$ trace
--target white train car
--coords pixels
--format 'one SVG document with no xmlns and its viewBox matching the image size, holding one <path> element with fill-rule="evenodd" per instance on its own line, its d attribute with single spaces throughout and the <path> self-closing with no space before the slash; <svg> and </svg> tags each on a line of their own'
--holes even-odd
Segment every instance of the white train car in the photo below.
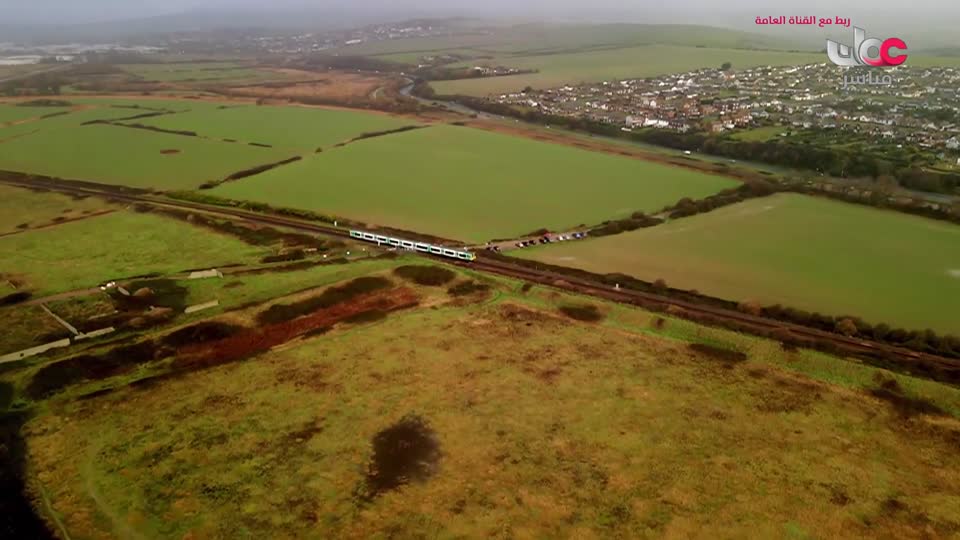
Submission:
<svg viewBox="0 0 960 540">
<path fill-rule="evenodd" d="M 475 254 L 468 251 L 451 249 L 447 247 L 384 236 L 357 230 L 350 230 L 349 234 L 351 238 L 376 243 L 377 245 L 394 247 L 465 261 L 473 261 L 477 258 Z"/>
</svg>

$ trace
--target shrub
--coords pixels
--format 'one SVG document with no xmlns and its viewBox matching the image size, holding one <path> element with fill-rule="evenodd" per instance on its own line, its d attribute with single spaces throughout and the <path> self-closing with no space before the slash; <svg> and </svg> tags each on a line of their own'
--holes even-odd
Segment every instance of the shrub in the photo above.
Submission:
<svg viewBox="0 0 960 540">
<path fill-rule="evenodd" d="M 841 334 L 848 337 L 856 335 L 858 331 L 856 324 L 852 320 L 848 318 L 844 318 L 836 323 L 836 331 Z"/>
<path fill-rule="evenodd" d="M 32 297 L 32 293 L 25 291 L 22 291 L 9 294 L 0 298 L 0 306 L 7 306 L 17 304 L 26 301 Z"/>
<path fill-rule="evenodd" d="M 241 326 L 215 321 L 207 321 L 186 327 L 173 332 L 162 338 L 161 342 L 165 345 L 176 347 L 205 342 L 218 341 L 235 335 L 245 329 Z"/>
<path fill-rule="evenodd" d="M 131 371 L 137 366 L 154 360 L 157 355 L 157 347 L 153 341 L 148 340 L 136 344 L 120 347 L 98 356 L 84 355 L 45 365 L 35 373 L 26 389 L 27 396 L 35 400 L 43 399 L 61 391 L 70 386 L 88 380 L 99 380 Z"/>
<path fill-rule="evenodd" d="M 262 263 L 289 262 L 303 260 L 305 257 L 305 252 L 301 249 L 295 249 L 282 254 L 265 256 L 261 260 Z"/>
<path fill-rule="evenodd" d="M 448 293 L 452 296 L 459 297 L 481 292 L 485 292 L 490 289 L 489 285 L 473 281 L 464 281 L 449 288 Z"/>
<path fill-rule="evenodd" d="M 392 285 L 391 281 L 381 277 L 362 277 L 353 280 L 343 285 L 329 288 L 319 295 L 291 304 L 279 304 L 272 306 L 258 315 L 258 321 L 263 324 L 273 324 L 285 322 L 313 312 L 346 302 L 360 295 L 388 288 Z"/>
<path fill-rule="evenodd" d="M 593 305 L 581 305 L 577 306 L 571 305 L 560 306 L 559 309 L 563 314 L 572 319 L 587 322 L 596 322 L 602 320 L 604 317 L 597 307 Z"/>
<path fill-rule="evenodd" d="M 729 364 L 736 364 L 747 360 L 747 355 L 742 352 L 723 348 L 703 343 L 692 343 L 687 347 L 702 356 Z"/>
<path fill-rule="evenodd" d="M 400 266 L 394 270 L 394 274 L 420 285 L 429 286 L 442 286 L 452 281 L 456 276 L 455 272 L 445 268 L 437 266 L 415 265 Z"/>
<path fill-rule="evenodd" d="M 878 372 L 874 377 L 875 387 L 868 391 L 871 395 L 888 403 L 901 415 L 907 417 L 921 414 L 938 415 L 944 415 L 945 411 L 940 407 L 925 399 L 907 396 L 896 379 Z"/>
</svg>

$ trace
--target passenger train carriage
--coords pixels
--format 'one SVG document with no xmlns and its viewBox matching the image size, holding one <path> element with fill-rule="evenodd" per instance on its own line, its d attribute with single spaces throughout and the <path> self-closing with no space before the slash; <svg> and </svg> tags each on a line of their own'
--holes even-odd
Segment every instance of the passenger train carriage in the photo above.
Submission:
<svg viewBox="0 0 960 540">
<path fill-rule="evenodd" d="M 441 246 L 389 237 L 384 236 L 357 230 L 350 230 L 349 234 L 351 238 L 377 243 L 379 245 L 384 245 L 426 253 L 466 261 L 473 261 L 477 258 L 475 254 L 467 251 L 456 250 Z"/>
</svg>

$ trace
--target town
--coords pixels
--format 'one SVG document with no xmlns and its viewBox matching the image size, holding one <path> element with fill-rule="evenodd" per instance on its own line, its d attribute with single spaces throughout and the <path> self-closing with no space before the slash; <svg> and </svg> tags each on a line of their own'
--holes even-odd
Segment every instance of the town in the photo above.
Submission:
<svg viewBox="0 0 960 540">
<path fill-rule="evenodd" d="M 883 71 L 888 84 L 878 84 L 879 77 L 862 84 L 851 84 L 845 69 L 825 63 L 798 66 L 760 67 L 734 71 L 729 65 L 654 78 L 610 81 L 541 90 L 528 88 L 524 91 L 491 97 L 492 101 L 553 116 L 584 119 L 620 126 L 625 132 L 647 128 L 715 133 L 755 133 L 754 139 L 785 137 L 802 130 L 836 130 L 846 136 L 874 138 L 888 143 L 949 151 L 960 150 L 960 98 L 957 93 L 960 71 L 951 67 L 921 68 L 899 67 Z"/>
</svg>

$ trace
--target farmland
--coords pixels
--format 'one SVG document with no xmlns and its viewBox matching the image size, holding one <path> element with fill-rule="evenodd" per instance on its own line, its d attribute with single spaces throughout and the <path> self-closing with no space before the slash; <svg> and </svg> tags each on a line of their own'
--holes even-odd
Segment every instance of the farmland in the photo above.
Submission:
<svg viewBox="0 0 960 540">
<path fill-rule="evenodd" d="M 460 94 L 479 96 L 519 91 L 528 86 L 536 88 L 548 88 L 578 83 L 608 80 L 649 77 L 707 67 L 717 67 L 726 62 L 731 62 L 737 69 L 761 65 L 795 65 L 822 61 L 822 56 L 815 53 L 801 53 L 662 45 L 645 45 L 633 47 L 545 54 L 496 56 L 492 59 L 474 62 L 469 64 L 501 65 L 522 69 L 536 69 L 537 73 L 430 83 L 439 95 Z"/>
<path fill-rule="evenodd" d="M 116 126 L 93 125 L 70 129 L 46 130 L 3 143 L 3 154 L 0 158 L 0 168 L 20 172 L 27 172 L 66 178 L 74 178 L 135 187 L 152 187 L 166 189 L 194 188 L 206 181 L 219 180 L 233 172 L 290 157 L 275 150 L 162 133 L 136 131 Z"/>
<path fill-rule="evenodd" d="M 766 304 L 778 304 L 836 315 L 856 315 L 868 321 L 918 329 L 930 328 L 947 333 L 960 333 L 955 307 L 960 301 L 960 227 L 912 216 L 797 195 L 779 195 L 750 201 L 649 229 L 584 242 L 523 251 L 519 256 L 602 273 L 623 273 L 651 281 L 664 278 L 670 286 L 692 289 L 738 301 L 754 300 Z"/>
<path fill-rule="evenodd" d="M 233 81 L 244 81 L 273 78 L 280 78 L 276 74 L 229 62 L 208 62 L 206 63 L 169 63 L 147 64 L 135 64 L 122 66 L 124 70 L 147 81 L 170 82 L 182 82 Z"/>
<path fill-rule="evenodd" d="M 468 241 L 485 241 L 498 237 L 514 237 L 543 227 L 561 229 L 628 215 L 635 211 L 655 211 L 684 197 L 699 198 L 736 184 L 733 180 L 647 162 L 455 126 L 436 126 L 362 141 L 314 155 L 302 161 L 249 178 L 219 186 L 211 193 L 229 198 L 261 201 L 277 206 L 296 207 Z"/>
<path fill-rule="evenodd" d="M 63 107 L 29 106 L 4 106 L 0 108 L 0 126 L 10 123 L 14 123 L 26 120 L 40 117 L 67 110 L 67 108 Z"/>
<path fill-rule="evenodd" d="M 455 36 L 443 36 L 364 43 L 341 48 L 336 52 L 347 55 L 371 55 L 394 61 L 412 61 L 424 54 L 441 54 L 453 52 L 476 55 L 505 54 L 522 55 L 526 54 L 568 52 L 579 50 L 621 48 L 655 44 L 697 46 L 702 47 L 771 49 L 792 48 L 798 44 L 753 33 L 720 28 L 686 25 L 602 24 L 522 24 Z"/>
<path fill-rule="evenodd" d="M 5 255 L 0 264 L 0 273 L 17 276 L 24 284 L 22 288 L 39 295 L 95 286 L 108 280 L 157 272 L 166 273 L 254 260 L 263 250 L 251 247 L 236 239 L 195 228 L 190 225 L 154 215 L 129 212 L 120 212 L 64 224 L 52 228 L 27 232 L 0 238 L 0 249 Z"/>
<path fill-rule="evenodd" d="M 79 98 L 71 101 L 80 109 L 52 118 L 38 119 L 31 110 L 13 105 L 0 105 L 0 118 L 26 117 L 33 120 L 0 129 L 0 169 L 144 188 L 171 189 L 193 189 L 206 182 L 218 181 L 235 172 L 313 152 L 320 147 L 336 144 L 366 133 L 387 131 L 410 125 L 417 125 L 415 121 L 378 114 L 299 107 L 277 107 L 197 101 L 153 99 L 136 100 Z M 116 120 L 163 110 L 173 113 L 158 117 L 117 121 L 126 125 L 82 125 L 93 120 Z M 133 124 L 180 132 L 170 133 L 136 128 Z"/>
<path fill-rule="evenodd" d="M 203 136 L 221 139 L 233 139 L 246 142 L 257 142 L 304 152 L 312 152 L 318 148 L 340 143 L 364 133 L 387 131 L 416 123 L 412 121 L 388 116 L 351 111 L 296 107 L 254 106 L 249 105 L 224 108 L 209 108 L 177 114 L 144 119 L 143 124 L 167 129 L 194 131 Z"/>
<path fill-rule="evenodd" d="M 860 143 L 902 144 L 867 114 L 956 127 L 960 122 L 939 82 L 960 80 L 960 73 L 931 73 L 890 85 L 891 92 L 917 92 L 927 109 L 906 98 L 875 104 L 876 87 L 827 92 L 835 66 L 793 38 L 687 25 L 521 24 L 469 19 L 417 20 L 329 30 L 284 32 L 264 16 L 264 28 L 148 34 L 52 64 L 49 76 L 5 81 L 0 100 L 0 460 L 0 537 L 73 539 L 526 538 L 955 538 L 960 530 L 960 337 L 960 283 L 960 227 L 945 221 L 959 216 L 945 193 L 907 203 L 890 181 L 924 183 L 926 161 L 859 181 Z M 497 98 L 484 105 L 433 102 L 408 82 L 466 75 L 474 65 L 534 70 L 524 75 L 433 82 L 438 93 L 488 94 L 591 80 L 585 87 Z M 781 139 L 780 132 L 820 120 L 870 125 L 852 138 L 844 160 L 801 146 L 815 127 Z M 356 239 L 350 228 L 476 251 L 471 263 Z M 950 164 L 960 153 L 945 149 L 948 131 L 922 127 Z M 818 68 L 742 70 L 750 65 L 819 63 Z M 604 85 L 601 80 L 674 73 L 674 77 Z M 795 170 L 833 159 L 841 173 Z M 669 120 L 670 128 L 634 128 L 641 118 Z M 582 240 L 547 242 L 559 234 L 590 230 Z M 836 202 L 843 197 L 903 212 Z M 482 249 L 494 239 L 502 255 Z"/>
<path fill-rule="evenodd" d="M 195 188 L 206 181 L 219 180 L 234 172 L 291 157 L 289 152 L 215 140 L 108 125 L 82 125 L 92 120 L 123 118 L 150 111 L 110 106 L 111 102 L 52 118 L 39 120 L 0 129 L 0 169 L 139 187 L 170 189 Z M 153 103 L 144 100 L 143 107 L 163 108 L 165 102 Z M 195 104 L 189 103 L 180 105 L 185 108 Z M 209 103 L 199 107 L 216 107 Z"/>
<path fill-rule="evenodd" d="M 537 536 L 649 537 L 691 534 L 706 527 L 736 536 L 800 537 L 948 535 L 960 525 L 954 493 L 960 488 L 960 462 L 950 440 L 959 433 L 960 395 L 955 389 L 804 351 L 784 352 L 778 344 L 600 302 L 590 302 L 601 320 L 589 324 L 568 319 L 558 310 L 586 300 L 537 288 L 522 292 L 519 283 L 456 272 L 454 280 L 480 279 L 490 290 L 475 297 L 454 298 L 443 290 L 412 285 L 392 273 L 378 274 L 393 288 L 356 298 L 414 295 L 424 307 L 382 314 L 372 322 L 356 319 L 245 361 L 228 362 L 134 387 L 126 384 L 166 370 L 167 361 L 156 361 L 113 379 L 89 382 L 56 396 L 24 427 L 33 494 L 39 493 L 59 519 L 57 527 L 75 537 L 370 537 L 401 530 L 405 535 L 442 537 Z M 906 414 L 868 395 L 878 382 L 930 405 L 936 416 Z M 14 385 L 19 401 L 41 373 L 31 368 L 0 374 Z M 221 316 L 220 323 L 247 326 L 263 306 Z M 400 441 L 415 441 L 389 460 L 380 448 L 395 432 Z M 174 363 L 222 346 L 195 344 Z M 96 389 L 101 392 L 80 401 L 72 397 Z"/>
<path fill-rule="evenodd" d="M 100 199 L 90 198 L 79 200 L 64 195 L 51 193 L 37 193 L 27 190 L 0 185 L 0 235 L 25 229 L 51 225 L 64 220 L 73 219 L 108 209 L 108 205 Z"/>
</svg>

